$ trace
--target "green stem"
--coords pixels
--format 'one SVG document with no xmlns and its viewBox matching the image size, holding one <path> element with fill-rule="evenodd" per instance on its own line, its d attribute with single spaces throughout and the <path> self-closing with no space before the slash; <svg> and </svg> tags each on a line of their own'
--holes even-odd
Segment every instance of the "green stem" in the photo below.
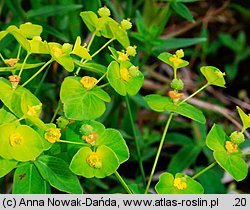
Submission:
<svg viewBox="0 0 250 210">
<path fill-rule="evenodd" d="M 22 72 L 24 68 L 24 64 L 25 65 L 28 58 L 30 54 L 29 52 L 28 52 L 23 62 L 19 73 L 18 76 L 21 76 Z"/>
<path fill-rule="evenodd" d="M 101 88 L 105 87 L 109 85 L 109 83 L 105 83 L 107 84 L 100 85 L 99 88 Z"/>
<path fill-rule="evenodd" d="M 180 105 L 188 100 L 197 94 L 210 85 L 211 84 L 206 83 L 206 84 L 192 94 L 183 100 L 179 103 L 177 104 Z"/>
<path fill-rule="evenodd" d="M 92 88 L 93 88 L 106 76 L 107 72 L 106 72 L 100 77 L 102 78 L 99 78 L 97 82 L 94 84 Z"/>
<path fill-rule="evenodd" d="M 156 168 L 156 166 L 158 162 L 160 155 L 164 142 L 169 126 L 173 116 L 173 113 L 170 113 L 169 117 L 164 130 L 160 143 L 158 149 L 155 159 L 151 172 L 148 182 L 146 189 L 145 194 L 147 194 L 150 187 L 150 185 L 152 181 L 153 176 Z"/>
<path fill-rule="evenodd" d="M 134 120 L 132 114 L 128 95 L 125 96 L 126 105 L 128 110 L 130 121 L 132 128 L 133 133 L 135 141 L 136 148 L 139 164 L 140 171 L 141 173 L 144 186 L 146 186 L 145 172 L 144 172 L 142 160 L 141 155 L 139 143 L 138 141 L 136 129 L 134 124 Z"/>
<path fill-rule="evenodd" d="M 57 106 L 57 107 L 53 116 L 51 120 L 51 123 L 53 123 L 60 109 L 61 103 L 60 99 Z"/>
<path fill-rule="evenodd" d="M 23 84 L 22 83 L 22 87 L 23 87 L 29 83 L 31 81 L 39 74 L 51 63 L 55 60 L 52 59 L 50 60 L 43 65 L 35 74 L 31 77 Z"/>
<path fill-rule="evenodd" d="M 18 54 L 17 55 L 17 59 L 19 59 L 22 47 L 20 46 L 22 45 L 19 45 Z"/>
<path fill-rule="evenodd" d="M 120 175 L 116 170 L 114 173 L 117 178 L 127 192 L 129 194 L 133 194 L 129 187 L 128 186 Z"/>
<path fill-rule="evenodd" d="M 106 47 L 113 41 L 116 39 L 114 38 L 111 39 L 107 42 L 100 48 L 91 56 L 93 58 L 95 56 Z"/>
<path fill-rule="evenodd" d="M 88 51 L 89 50 L 92 43 L 94 39 L 97 32 L 97 31 L 97 30 L 93 32 L 95 33 L 93 33 L 87 47 Z"/>
<path fill-rule="evenodd" d="M 195 179 L 207 171 L 213 167 L 218 163 L 216 162 L 214 162 L 208 166 L 193 176 L 192 179 Z"/>
<path fill-rule="evenodd" d="M 1 53 L 0 52 L 0 57 L 4 63 L 5 60 Z"/>
<path fill-rule="evenodd" d="M 88 145 L 85 143 L 77 142 L 73 142 L 65 140 L 57 140 L 57 142 L 65 143 L 69 144 L 82 145 Z"/>
<path fill-rule="evenodd" d="M 174 79 L 177 79 L 177 68 L 176 67 L 172 70 L 174 70 Z"/>
</svg>

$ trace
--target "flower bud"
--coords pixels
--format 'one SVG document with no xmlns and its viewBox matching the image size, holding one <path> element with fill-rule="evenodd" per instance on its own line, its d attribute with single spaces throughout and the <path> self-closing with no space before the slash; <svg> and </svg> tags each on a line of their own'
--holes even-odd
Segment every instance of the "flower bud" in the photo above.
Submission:
<svg viewBox="0 0 250 210">
<path fill-rule="evenodd" d="M 244 134 L 238 131 L 233 132 L 230 136 L 230 140 L 234 143 L 238 145 L 239 144 L 244 142 L 245 140 Z"/>
<path fill-rule="evenodd" d="M 121 22 L 121 26 L 124 30 L 128 30 L 132 28 L 132 22 L 131 24 L 130 19 L 125 20 L 127 19 L 123 19 Z"/>
<path fill-rule="evenodd" d="M 135 56 L 136 54 L 136 46 L 128 46 L 126 49 L 126 54 L 129 56 Z"/>
<path fill-rule="evenodd" d="M 101 8 L 98 10 L 98 13 L 100 17 L 109 17 L 111 14 L 109 9 L 105 6 Z"/>
</svg>

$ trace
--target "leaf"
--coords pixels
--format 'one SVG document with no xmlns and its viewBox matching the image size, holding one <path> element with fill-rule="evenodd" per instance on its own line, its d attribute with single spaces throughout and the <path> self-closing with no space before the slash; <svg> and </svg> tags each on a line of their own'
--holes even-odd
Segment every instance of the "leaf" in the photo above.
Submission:
<svg viewBox="0 0 250 210">
<path fill-rule="evenodd" d="M 78 66 L 82 68 L 81 69 L 92 72 L 100 74 L 104 74 L 107 70 L 107 67 L 104 66 L 100 64 L 96 63 L 92 63 L 88 62 L 89 63 L 83 63 L 79 61 L 74 59 L 74 63 Z"/>
<path fill-rule="evenodd" d="M 209 132 L 206 139 L 206 144 L 211 150 L 216 151 L 225 151 L 225 147 L 226 135 L 222 128 L 218 125 L 216 124 L 215 123 Z"/>
<path fill-rule="evenodd" d="M 194 20 L 192 15 L 189 9 L 183 4 L 179 2 L 173 2 L 172 4 L 171 2 L 171 7 L 173 8 L 175 12 L 184 18 L 192 22 L 195 22 L 195 20 Z"/>
<path fill-rule="evenodd" d="M 45 155 L 41 155 L 34 163 L 38 169 L 43 178 L 50 183 L 50 185 L 61 191 L 69 193 L 77 194 L 81 194 L 83 191 L 78 179 L 76 175 L 75 175 L 69 170 L 68 165 L 65 161 L 57 157 Z"/>
<path fill-rule="evenodd" d="M 157 55 L 162 52 L 167 50 L 174 49 L 178 49 L 191 46 L 194 45 L 204 42 L 208 41 L 207 40 L 206 38 L 170 38 L 166 39 L 161 39 L 160 43 L 156 45 L 153 49 L 153 53 L 156 55 Z"/>
<path fill-rule="evenodd" d="M 123 96 L 128 95 L 126 94 L 132 95 L 132 96 L 137 94 L 143 84 L 144 78 L 143 74 L 138 70 L 137 74 L 133 76 L 127 81 L 126 81 L 122 78 L 120 73 L 120 69 L 124 68 L 128 69 L 133 65 L 129 62 L 122 62 L 119 67 L 119 63 L 115 61 L 112 61 L 108 67 L 107 74 L 107 78 L 110 84 L 115 91 L 119 94 Z"/>
<path fill-rule="evenodd" d="M 0 111 L 0 125 L 6 123 L 12 122 L 13 121 L 18 119 L 11 113 L 7 111 L 3 108 L 1 108 Z"/>
<path fill-rule="evenodd" d="M 171 173 L 175 173 L 180 172 L 187 168 L 193 163 L 194 163 L 199 154 L 201 150 L 200 148 L 194 145 L 188 145 L 186 146 L 185 146 L 181 149 L 172 157 L 170 162 L 168 166 L 168 171 Z"/>
<path fill-rule="evenodd" d="M 17 161 L 13 160 L 3 159 L 5 158 L 0 157 L 0 178 L 4 177 L 6 175 L 14 169 L 18 163 Z"/>
<path fill-rule="evenodd" d="M 167 52 L 165 52 L 161 53 L 158 57 L 158 59 L 159 59 L 164 62 L 171 66 L 173 68 L 175 68 L 174 65 L 175 64 L 168 59 L 173 56 L 171 55 L 173 54 L 171 54 Z M 180 59 L 184 62 L 180 64 L 179 63 L 178 68 L 181 68 L 187 66 L 189 63 L 190 62 Z"/>
<path fill-rule="evenodd" d="M 24 165 L 16 168 L 14 175 L 13 188 L 12 193 L 15 194 L 46 194 L 48 191 L 48 185 L 44 179 L 42 178 L 37 169 L 33 163 L 28 163 Z"/>
<path fill-rule="evenodd" d="M 209 85 L 215 85 L 220 87 L 224 87 L 225 89 L 225 83 L 224 76 L 225 74 L 221 72 L 218 68 L 211 66 L 202 66 L 200 70 L 207 80 L 207 81 Z"/>
<path fill-rule="evenodd" d="M 1 156 L 6 159 L 15 159 L 15 160 L 24 162 L 26 161 L 33 160 L 37 157 L 42 153 L 44 149 L 43 145 L 43 141 L 45 141 L 39 134 L 30 127 L 26 125 L 22 125 L 16 126 L 16 124 L 4 124 L 0 126 L 0 156 Z"/>
<path fill-rule="evenodd" d="M 206 120 L 202 112 L 193 106 L 185 102 L 180 105 L 173 103 L 173 101 L 168 97 L 164 97 L 156 94 L 152 94 L 144 97 L 144 98 L 152 110 L 159 112 L 167 111 L 169 112 L 173 112 L 179 114 L 196 121 L 204 124 Z"/>
<path fill-rule="evenodd" d="M 98 18 L 96 14 L 94 12 L 90 11 L 83 11 L 85 12 L 81 12 L 80 15 L 83 21 L 89 30 L 90 32 L 94 32 L 96 30 L 96 26 L 98 22 Z"/>
<path fill-rule="evenodd" d="M 203 194 L 204 192 L 204 190 L 201 184 L 194 180 L 192 178 L 181 173 L 177 173 L 175 176 L 175 178 L 185 178 L 187 186 L 186 189 L 180 190 L 175 187 L 174 188 L 173 182 L 174 184 L 174 176 L 170 173 L 165 172 L 161 174 L 158 182 L 155 187 L 156 192 L 159 194 Z"/>
<path fill-rule="evenodd" d="M 126 48 L 131 45 L 130 44 L 130 43 L 127 32 L 118 25 L 120 24 L 116 24 L 118 23 L 111 21 L 113 22 L 109 22 L 109 26 L 113 34 L 113 35 L 120 44 L 125 48 Z"/>
<path fill-rule="evenodd" d="M 116 155 L 119 160 L 119 164 L 120 164 L 128 160 L 129 156 L 129 150 L 127 146 L 125 141 L 119 131 L 114 129 L 108 128 L 96 139 L 96 144 L 97 146 L 104 145 L 110 148 Z"/>
<path fill-rule="evenodd" d="M 215 150 L 213 154 L 215 159 L 221 167 L 229 173 L 236 181 L 240 181 L 246 178 L 246 177 L 248 173 L 248 168 L 245 162 L 242 157 L 242 154 L 240 153 L 227 153 L 227 151 L 219 151 Z"/>
<path fill-rule="evenodd" d="M 64 112 L 66 117 L 70 119 L 79 120 L 86 120 L 95 119 L 101 116 L 104 112 L 106 108 L 105 106 L 105 102 L 109 102 L 110 98 L 108 94 L 103 90 L 96 86 L 89 90 L 83 87 L 83 86 L 80 82 L 80 77 L 66 77 L 62 84 L 60 93 L 60 97 L 63 103 Z"/>
<path fill-rule="evenodd" d="M 242 130 L 243 132 L 248 128 L 250 127 L 250 114 L 248 114 L 248 115 L 244 113 L 242 109 L 240 107 L 236 106 L 238 112 L 240 116 L 243 126 Z"/>
<path fill-rule="evenodd" d="M 75 174 L 80 175 L 87 178 L 97 177 L 98 178 L 103 178 L 112 174 L 118 169 L 119 165 L 119 161 L 117 157 L 113 151 L 108 147 L 104 145 L 100 145 L 97 149 L 95 153 L 98 155 L 101 161 L 101 168 L 97 168 L 91 167 L 87 161 L 87 158 L 92 154 L 93 154 L 92 150 L 88 147 L 82 147 L 76 154 L 73 158 L 70 165 L 70 168 Z"/>
<path fill-rule="evenodd" d="M 82 8 L 82 5 L 78 4 L 69 4 L 67 5 L 47 5 L 36 9 L 32 9 L 27 12 L 27 16 L 29 19 L 32 18 L 39 17 L 37 18 L 44 17 L 55 16 L 58 14 L 62 15 L 63 14 L 68 13 L 72 11 L 78 10 Z"/>
</svg>

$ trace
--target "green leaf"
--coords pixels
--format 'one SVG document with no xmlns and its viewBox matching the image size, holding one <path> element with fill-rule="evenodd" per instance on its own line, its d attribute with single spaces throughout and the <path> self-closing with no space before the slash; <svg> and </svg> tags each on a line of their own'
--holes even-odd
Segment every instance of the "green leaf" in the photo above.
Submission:
<svg viewBox="0 0 250 210">
<path fill-rule="evenodd" d="M 236 106 L 238 112 L 240 116 L 243 126 L 242 130 L 243 132 L 248 128 L 250 127 L 250 114 L 248 114 L 248 115 L 244 113 L 240 107 Z"/>
<path fill-rule="evenodd" d="M 169 38 L 167 39 L 161 39 L 160 43 L 156 45 L 153 49 L 154 54 L 157 55 L 162 52 L 167 50 L 174 49 L 178 49 L 191 46 L 194 45 L 204 42 L 208 41 L 207 40 L 206 38 Z"/>
<path fill-rule="evenodd" d="M 82 5 L 78 4 L 69 4 L 67 5 L 49 5 L 43 6 L 39 8 L 35 9 L 32 9 L 27 12 L 27 16 L 29 19 L 32 18 L 39 17 L 37 18 L 43 17 L 56 16 L 57 14 L 61 14 L 60 15 L 68 13 L 72 11 L 78 10 L 82 8 Z"/>
<path fill-rule="evenodd" d="M 155 189 L 158 194 L 203 194 L 204 192 L 204 190 L 201 184 L 194 180 L 190 177 L 181 173 L 177 173 L 174 178 L 174 176 L 170 173 L 165 172 L 160 175 L 159 182 L 156 184 Z M 177 188 L 173 185 L 174 183 L 174 179 L 176 178 L 182 178 L 186 179 L 187 188 L 181 190 Z"/>
<path fill-rule="evenodd" d="M 89 51 L 86 47 L 82 46 L 81 45 L 81 40 L 80 36 L 78 36 L 75 42 L 73 50 L 71 53 L 72 54 L 74 54 L 82 58 L 87 60 L 91 60 L 92 58 L 88 51 Z"/>
<path fill-rule="evenodd" d="M 103 178 L 112 174 L 118 169 L 119 165 L 119 161 L 117 157 L 113 151 L 108 147 L 104 145 L 100 145 L 97 149 L 95 153 L 99 156 L 101 163 L 101 167 L 99 168 L 91 167 L 87 161 L 88 158 L 93 154 L 92 150 L 88 147 L 84 147 L 79 150 L 73 158 L 70 165 L 70 168 L 75 174 L 80 175 L 87 178 L 97 177 L 98 178 Z"/>
<path fill-rule="evenodd" d="M 83 21 L 86 25 L 89 30 L 89 31 L 94 32 L 96 30 L 96 26 L 98 22 L 98 18 L 96 14 L 94 12 L 90 11 L 83 11 L 85 12 L 81 12 L 80 15 Z"/>
<path fill-rule="evenodd" d="M 193 163 L 194 163 L 199 154 L 201 150 L 200 148 L 194 145 L 188 145 L 186 146 L 185 146 L 181 149 L 172 157 L 170 162 L 168 166 L 168 171 L 171 173 L 176 173 L 182 171 L 187 168 Z"/>
<path fill-rule="evenodd" d="M 16 166 L 18 162 L 14 160 L 11 160 L 5 159 L 1 157 L 0 158 L 0 178 L 3 177 L 13 170 Z"/>
<path fill-rule="evenodd" d="M 0 111 L 0 125 L 2 124 L 11 122 L 17 120 L 17 118 L 11 113 L 7 111 L 3 108 L 1 108 Z"/>
<path fill-rule="evenodd" d="M 79 61 L 74 59 L 74 63 L 78 66 L 82 68 L 81 69 L 92 72 L 97 73 L 102 75 L 107 71 L 107 67 L 106 67 L 102 65 L 97 63 L 93 63 L 87 62 L 88 63 L 83 63 Z"/>
<path fill-rule="evenodd" d="M 0 40 L 4 38 L 8 33 L 7 31 L 0 31 Z"/>
<path fill-rule="evenodd" d="M 16 71 L 21 69 L 22 65 L 22 63 L 18 63 L 16 64 L 12 67 L 0 67 L 0 72 L 10 71 L 11 72 Z M 29 64 L 25 64 L 23 69 L 32 69 L 43 65 L 45 63 L 43 62 L 41 63 Z"/>
<path fill-rule="evenodd" d="M 12 193 L 15 194 L 46 194 L 48 191 L 48 185 L 44 179 L 42 178 L 37 169 L 33 163 L 27 163 L 27 164 L 17 167 L 14 174 L 13 188 Z"/>
<path fill-rule="evenodd" d="M 172 4 L 171 2 L 171 6 L 175 12 L 184 18 L 192 22 L 195 22 L 195 20 L 194 20 L 192 15 L 189 9 L 183 4 L 178 2 L 177 4 L 177 2 L 173 2 Z"/>
<path fill-rule="evenodd" d="M 127 32 L 118 25 L 120 24 L 116 24 L 118 23 L 111 21 L 113 22 L 109 22 L 109 26 L 113 34 L 114 38 L 116 38 L 116 39 L 124 48 L 128 48 L 126 47 L 130 46 L 130 43 Z"/>
<path fill-rule="evenodd" d="M 16 124 L 4 124 L 0 126 L 0 156 L 7 159 L 14 159 L 18 161 L 23 161 L 23 162 L 31 160 L 33 160 L 37 157 L 42 153 L 44 149 L 43 145 L 43 141 L 45 141 L 41 136 L 30 127 L 26 125 L 22 125 L 16 126 Z"/>
<path fill-rule="evenodd" d="M 44 179 L 50 183 L 50 185 L 61 191 L 69 193 L 77 194 L 81 194 L 83 191 L 78 179 L 76 175 L 75 175 L 69 170 L 68 165 L 65 161 L 59 158 L 52 156 L 42 155 L 44 156 L 41 156 L 34 162 L 40 173 Z"/>
<path fill-rule="evenodd" d="M 14 37 L 17 41 L 25 50 L 29 52 L 31 48 L 30 49 L 30 45 L 27 39 L 26 38 L 20 31 L 16 26 L 9 26 L 6 31 L 10 33 L 10 34 L 14 36 Z"/>
<path fill-rule="evenodd" d="M 119 164 L 120 164 L 128 160 L 129 156 L 129 151 L 125 141 L 119 131 L 114 129 L 108 128 L 96 139 L 96 144 L 97 146 L 104 145 L 108 147 L 113 150 L 114 154 L 115 153 L 119 160 Z"/>
<path fill-rule="evenodd" d="M 248 168 L 245 162 L 242 157 L 242 154 L 240 153 L 229 153 L 226 151 L 219 151 L 215 150 L 213 154 L 215 159 L 221 167 L 229 173 L 236 181 L 240 181 L 246 178 L 246 177 L 248 173 Z"/>
<path fill-rule="evenodd" d="M 179 114 L 196 121 L 204 124 L 206 120 L 203 114 L 200 110 L 189 104 L 185 102 L 180 105 L 173 103 L 173 101 L 168 97 L 164 97 L 156 94 L 152 94 L 144 97 L 144 98 L 152 110 L 159 112 L 167 111 L 169 112 L 173 112 Z"/>
<path fill-rule="evenodd" d="M 200 70 L 207 80 L 208 84 L 211 85 L 215 85 L 221 87 L 225 87 L 225 83 L 224 76 L 225 74 L 221 72 L 218 68 L 211 66 L 202 66 Z"/>
<path fill-rule="evenodd" d="M 164 62 L 171 66 L 173 68 L 175 68 L 174 65 L 175 64 L 168 59 L 173 56 L 172 54 L 167 52 L 165 52 L 161 53 L 158 57 L 158 59 L 159 59 Z M 190 62 L 180 59 L 184 62 L 183 63 L 178 65 L 178 68 L 181 68 L 187 66 L 189 63 Z"/>
<path fill-rule="evenodd" d="M 24 23 L 26 24 L 21 24 L 19 28 L 21 30 L 19 30 L 21 34 L 22 34 L 27 38 L 31 39 L 35 36 L 40 36 L 40 33 L 41 35 L 43 29 L 42 26 L 36 24 L 28 23 Z"/>
<path fill-rule="evenodd" d="M 46 41 L 43 41 L 39 38 L 41 37 L 35 37 L 31 40 L 29 40 L 29 43 L 31 48 L 30 52 L 34 54 L 49 54 L 49 51 L 48 46 Z"/>
<path fill-rule="evenodd" d="M 115 61 L 112 61 L 108 67 L 107 76 L 107 78 L 110 84 L 115 91 L 119 94 L 123 96 L 128 95 L 126 94 L 132 95 L 136 95 L 140 89 L 143 83 L 144 79 L 144 78 L 143 74 L 138 70 L 136 74 L 137 75 L 132 76 L 129 70 L 130 67 L 132 67 L 132 65 L 131 63 L 126 61 L 122 62 L 121 63 L 119 67 L 119 63 Z M 123 68 L 126 68 L 131 76 L 131 78 L 127 81 L 122 78 L 119 70 Z"/>
<path fill-rule="evenodd" d="M 211 150 L 216 151 L 225 151 L 225 147 L 226 135 L 222 128 L 218 125 L 216 124 L 215 123 L 209 132 L 206 139 L 206 144 Z"/>
<path fill-rule="evenodd" d="M 83 86 L 80 82 L 80 77 L 66 77 L 62 84 L 60 93 L 60 97 L 63 103 L 64 112 L 66 117 L 70 119 L 79 120 L 86 120 L 95 119 L 101 116 L 104 112 L 106 108 L 105 106 L 105 102 L 109 102 L 110 98 L 108 94 L 97 86 L 89 90 L 83 87 Z"/>
</svg>

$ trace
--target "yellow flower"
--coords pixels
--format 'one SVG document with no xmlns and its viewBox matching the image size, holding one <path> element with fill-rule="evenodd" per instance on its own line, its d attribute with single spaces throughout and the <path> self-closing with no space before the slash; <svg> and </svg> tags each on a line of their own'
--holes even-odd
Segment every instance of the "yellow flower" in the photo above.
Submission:
<svg viewBox="0 0 250 210">
<path fill-rule="evenodd" d="M 93 88 L 93 86 L 97 83 L 97 79 L 93 77 L 85 76 L 81 78 L 80 83 L 85 87 L 83 88 L 89 89 Z"/>
<path fill-rule="evenodd" d="M 20 60 L 17 58 L 12 58 L 10 59 L 6 59 L 5 58 L 4 63 L 12 67 Z"/>
<path fill-rule="evenodd" d="M 228 153 L 238 152 L 238 145 L 230 141 L 226 141 L 226 143 L 225 147 Z"/>
<path fill-rule="evenodd" d="M 21 80 L 21 77 L 17 75 L 12 75 L 8 77 L 9 81 L 11 82 L 13 90 L 14 88 L 15 90 L 17 86 Z"/>
<path fill-rule="evenodd" d="M 171 91 L 169 91 L 169 97 L 174 101 L 172 102 L 176 102 L 174 103 L 178 102 L 179 99 L 185 95 L 182 93 L 178 93 L 178 91 L 174 90 Z"/>
<path fill-rule="evenodd" d="M 128 55 L 127 54 L 123 52 L 117 51 L 118 55 L 118 61 L 125 61 L 129 60 Z"/>
<path fill-rule="evenodd" d="M 184 53 L 183 49 L 179 49 L 181 50 L 177 50 L 176 53 L 175 53 L 178 58 L 183 58 L 184 57 Z"/>
<path fill-rule="evenodd" d="M 182 178 L 175 178 L 173 184 L 173 186 L 179 190 L 182 190 L 187 188 L 187 185 L 186 180 L 183 176 Z"/>
<path fill-rule="evenodd" d="M 38 104 L 40 105 L 30 106 L 28 104 L 28 110 L 27 115 L 32 116 L 36 116 L 37 115 L 37 111 L 39 111 L 41 109 L 42 105 L 42 103 Z"/>
<path fill-rule="evenodd" d="M 17 133 L 12 133 L 9 138 L 9 142 L 12 147 L 16 147 L 15 146 L 23 144 L 24 140 L 23 142 L 23 138 L 21 134 Z"/>
<path fill-rule="evenodd" d="M 129 56 L 135 56 L 136 54 L 136 46 L 128 46 L 126 49 L 126 54 Z"/>
<path fill-rule="evenodd" d="M 122 79 L 128 82 L 130 79 L 132 77 L 127 68 L 121 68 L 120 70 L 120 74 Z"/>
<path fill-rule="evenodd" d="M 97 134 L 93 132 L 92 134 L 88 135 L 82 135 L 82 140 L 86 140 L 85 141 L 93 146 L 95 144 L 95 140 L 98 138 L 98 134 Z"/>
<path fill-rule="evenodd" d="M 91 167 L 98 169 L 100 169 L 102 166 L 101 158 L 100 157 L 96 152 L 92 152 L 87 158 L 87 162 L 90 166 Z"/>
<path fill-rule="evenodd" d="M 51 128 L 47 129 L 47 130 L 45 134 L 44 133 L 44 138 L 49 142 L 53 144 L 54 143 L 60 139 L 61 135 L 60 129 L 56 128 Z"/>
<path fill-rule="evenodd" d="M 54 51 L 54 56 L 57 58 L 61 56 L 62 56 L 63 52 L 62 53 L 62 49 L 61 49 L 57 46 L 53 46 L 52 49 L 53 53 Z"/>
<path fill-rule="evenodd" d="M 180 65 L 184 62 L 183 60 L 179 58 L 174 54 L 175 55 L 173 55 L 169 58 L 169 62 L 170 61 L 173 63 L 174 67 L 178 67 Z"/>
</svg>

